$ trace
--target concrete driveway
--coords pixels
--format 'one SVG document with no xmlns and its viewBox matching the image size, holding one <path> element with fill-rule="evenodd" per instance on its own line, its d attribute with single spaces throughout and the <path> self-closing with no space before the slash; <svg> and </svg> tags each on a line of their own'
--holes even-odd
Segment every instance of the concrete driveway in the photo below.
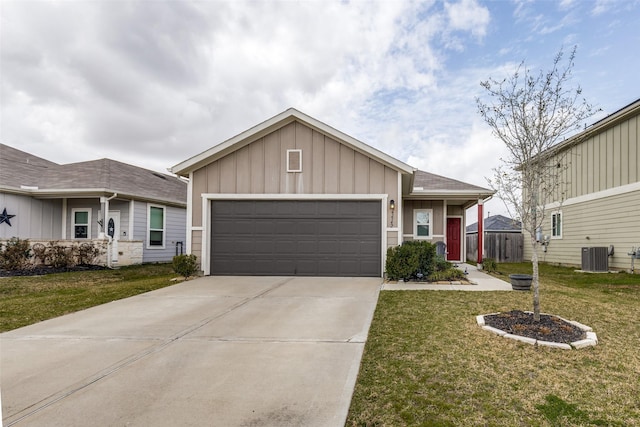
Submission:
<svg viewBox="0 0 640 427">
<path fill-rule="evenodd" d="M 149 293 L 104 305 L 9 332 L 0 335 L 0 379 L 4 426 L 204 426 L 344 426 L 366 338 L 382 279 L 365 278 L 219 277 L 204 277 Z"/>
</svg>

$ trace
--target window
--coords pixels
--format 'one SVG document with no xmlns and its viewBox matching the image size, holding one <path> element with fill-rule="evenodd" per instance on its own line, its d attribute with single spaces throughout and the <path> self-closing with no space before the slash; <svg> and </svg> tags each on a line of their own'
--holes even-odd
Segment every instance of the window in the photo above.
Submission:
<svg viewBox="0 0 640 427">
<path fill-rule="evenodd" d="M 432 234 L 431 224 L 432 210 L 430 209 L 418 209 L 414 211 L 414 239 L 427 239 L 431 238 Z"/>
<path fill-rule="evenodd" d="M 148 241 L 147 246 L 151 248 L 164 248 L 165 226 L 165 207 L 153 206 L 149 205 L 148 214 Z"/>
<path fill-rule="evenodd" d="M 91 209 L 72 209 L 72 218 L 73 222 L 72 226 L 73 230 L 73 239 L 89 239 L 91 236 L 90 224 L 91 224 Z"/>
<path fill-rule="evenodd" d="M 562 236 L 562 213 L 560 212 L 556 212 L 551 214 L 551 221 L 552 237 L 555 238 L 561 238 Z"/>
<path fill-rule="evenodd" d="M 302 149 L 288 149 L 287 152 L 287 172 L 302 172 Z"/>
</svg>

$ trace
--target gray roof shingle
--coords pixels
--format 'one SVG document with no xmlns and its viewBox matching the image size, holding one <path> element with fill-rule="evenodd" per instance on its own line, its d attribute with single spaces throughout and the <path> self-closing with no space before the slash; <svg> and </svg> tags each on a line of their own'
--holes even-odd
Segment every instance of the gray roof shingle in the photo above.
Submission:
<svg viewBox="0 0 640 427">
<path fill-rule="evenodd" d="M 415 171 L 414 188 L 421 187 L 425 190 L 462 191 L 485 193 L 492 191 L 485 188 L 470 184 L 460 181 L 442 176 L 420 170 Z"/>
<path fill-rule="evenodd" d="M 494 215 L 484 219 L 484 231 L 505 232 L 521 232 L 521 222 L 501 215 Z M 477 222 L 466 227 L 466 232 L 469 233 L 478 232 L 478 224 Z"/>
<path fill-rule="evenodd" d="M 187 183 L 179 178 L 109 159 L 104 159 L 60 165 L 5 145 L 0 143 L 0 186 L 19 188 L 23 186 L 37 187 L 41 190 L 91 190 L 102 191 L 107 190 L 147 199 L 160 200 L 186 204 L 187 194 Z"/>
</svg>

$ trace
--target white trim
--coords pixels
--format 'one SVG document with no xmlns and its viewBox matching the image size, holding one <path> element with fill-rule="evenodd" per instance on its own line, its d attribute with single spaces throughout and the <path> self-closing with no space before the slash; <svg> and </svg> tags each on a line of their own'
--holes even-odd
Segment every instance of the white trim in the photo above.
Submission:
<svg viewBox="0 0 640 427">
<path fill-rule="evenodd" d="M 433 229 L 434 224 L 433 223 L 433 209 L 413 209 L 413 222 L 412 226 L 413 232 L 413 240 L 430 240 L 434 238 Z M 419 236 L 417 232 L 417 218 L 419 213 L 428 213 L 429 217 L 428 220 L 429 234 L 425 236 Z"/>
<path fill-rule="evenodd" d="M 201 193 L 203 223 L 202 227 L 192 227 L 192 231 L 199 228 L 202 232 L 201 263 L 201 269 L 205 275 L 210 275 L 209 238 L 210 228 L 212 217 L 211 200 L 334 200 L 338 201 L 343 200 L 380 200 L 381 218 L 381 278 L 384 274 L 384 267 L 387 245 L 387 218 L 388 194 L 245 194 L 247 193 L 239 194 Z"/>
<path fill-rule="evenodd" d="M 402 185 L 402 174 L 398 173 L 397 176 L 398 183 L 398 187 L 397 198 L 400 200 L 396 200 L 396 214 L 397 216 L 396 223 L 399 234 L 401 229 L 403 231 L 403 216 L 404 216 L 403 212 L 404 206 L 403 208 Z M 401 239 L 398 235 L 398 244 L 402 243 L 403 238 Z M 386 257 L 386 250 L 385 255 Z"/>
<path fill-rule="evenodd" d="M 167 214 L 167 208 L 166 206 L 149 203 L 147 203 L 147 210 L 146 233 L 146 249 L 153 250 L 160 250 L 166 248 L 166 240 L 167 230 L 166 226 Z M 155 208 L 159 208 L 163 210 L 163 214 L 162 245 L 160 246 L 154 245 L 150 245 L 150 230 L 151 232 L 150 223 L 150 211 L 152 207 Z"/>
<path fill-rule="evenodd" d="M 67 223 L 68 211 L 67 198 L 62 198 L 62 210 L 61 239 L 65 240 L 66 238 L 67 240 L 67 226 L 66 228 Z"/>
<path fill-rule="evenodd" d="M 202 193 L 201 195 L 202 199 L 217 200 L 382 200 L 389 197 L 387 194 L 271 194 L 227 193 Z"/>
<path fill-rule="evenodd" d="M 187 197 L 186 220 L 186 234 L 185 238 L 186 254 L 190 255 L 192 252 L 192 232 L 194 231 L 193 222 L 193 172 L 189 172 L 189 179 L 187 185 Z"/>
<path fill-rule="evenodd" d="M 128 233 L 128 240 L 130 241 L 134 240 L 134 233 L 135 205 L 135 200 L 131 199 L 129 203 L 129 212 Z"/>
<path fill-rule="evenodd" d="M 550 239 L 557 240 L 561 240 L 563 235 L 564 221 L 563 215 L 561 210 L 556 210 L 551 212 L 550 212 L 549 216 L 550 224 Z M 560 231 L 559 235 L 554 235 L 554 229 L 553 225 L 554 221 L 554 216 L 557 216 L 555 215 L 559 215 L 560 219 Z"/>
<path fill-rule="evenodd" d="M 443 226 L 444 242 L 446 246 L 448 244 L 447 225 L 448 212 L 447 207 L 447 200 L 443 198 Z"/>
<path fill-rule="evenodd" d="M 190 230 L 195 231 L 203 231 L 203 227 L 201 226 L 194 226 L 190 228 L 192 229 Z"/>
<path fill-rule="evenodd" d="M 604 198 L 621 195 L 631 192 L 640 191 L 640 182 L 637 182 L 628 184 L 604 190 L 570 198 L 562 202 L 553 202 L 544 206 L 545 211 L 559 208 L 563 206 L 571 205 L 586 202 L 593 201 Z"/>
<path fill-rule="evenodd" d="M 303 171 L 303 164 L 302 149 L 287 149 L 286 152 L 286 156 L 287 172 L 290 173 L 299 173 Z M 298 153 L 299 157 L 299 167 L 296 169 L 292 169 L 291 166 L 291 157 L 292 153 Z"/>
<path fill-rule="evenodd" d="M 71 213 L 71 223 L 72 233 L 71 240 L 88 240 L 93 238 L 91 233 L 92 229 L 91 225 L 92 219 L 92 208 L 72 208 Z M 75 219 L 75 212 L 88 212 L 87 227 L 87 238 L 75 238 L 75 229 L 76 225 L 86 225 L 84 224 L 76 224 Z"/>
</svg>

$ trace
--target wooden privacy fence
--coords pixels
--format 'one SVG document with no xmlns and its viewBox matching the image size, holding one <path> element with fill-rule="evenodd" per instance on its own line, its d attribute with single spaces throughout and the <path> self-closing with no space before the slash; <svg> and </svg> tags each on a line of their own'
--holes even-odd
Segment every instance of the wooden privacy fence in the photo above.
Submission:
<svg viewBox="0 0 640 427">
<path fill-rule="evenodd" d="M 521 262 L 523 259 L 523 248 L 524 236 L 520 233 L 510 233 L 490 232 L 484 234 L 485 258 L 492 258 L 497 262 Z M 477 261 L 478 239 L 478 233 L 466 234 L 466 251 L 467 259 L 473 261 Z"/>
</svg>

